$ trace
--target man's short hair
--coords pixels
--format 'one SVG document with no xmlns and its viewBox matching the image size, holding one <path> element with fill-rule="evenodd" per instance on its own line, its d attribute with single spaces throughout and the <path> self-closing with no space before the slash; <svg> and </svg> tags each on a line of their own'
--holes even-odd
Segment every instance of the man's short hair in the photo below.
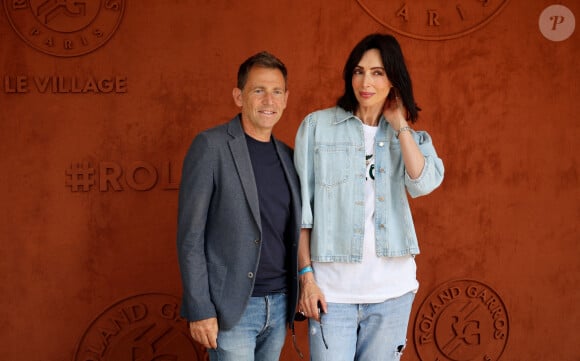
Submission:
<svg viewBox="0 0 580 361">
<path fill-rule="evenodd" d="M 247 81 L 250 70 L 254 67 L 258 67 L 274 69 L 278 69 L 282 72 L 286 86 L 287 80 L 287 70 L 285 65 L 278 58 L 271 54 L 265 51 L 262 51 L 252 56 L 242 63 L 239 68 L 238 73 L 237 82 L 237 86 L 239 89 L 243 89 Z"/>
</svg>

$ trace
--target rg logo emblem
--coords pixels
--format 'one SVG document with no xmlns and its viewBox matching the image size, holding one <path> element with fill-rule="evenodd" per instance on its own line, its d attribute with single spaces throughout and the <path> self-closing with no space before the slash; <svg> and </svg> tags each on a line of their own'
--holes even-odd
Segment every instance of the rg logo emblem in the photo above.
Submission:
<svg viewBox="0 0 580 361">
<path fill-rule="evenodd" d="M 458 361 L 470 361 L 474 360 L 495 361 L 499 359 L 505 348 L 507 342 L 509 330 L 508 317 L 505 306 L 496 292 L 486 285 L 480 282 L 472 280 L 458 280 L 443 284 L 427 297 L 420 308 L 414 326 L 414 341 L 421 360 Z"/>
<path fill-rule="evenodd" d="M 481 28 L 491 21 L 508 4 L 509 0 L 458 0 L 454 1 L 442 0 L 402 1 L 367 0 L 356 0 L 363 10 L 378 23 L 395 32 L 412 38 L 426 40 L 444 40 L 457 38 L 475 31 Z"/>
<path fill-rule="evenodd" d="M 75 353 L 74 361 L 115 361 L 119 360 L 134 361 L 159 361 L 163 360 L 180 361 L 208 361 L 208 355 L 204 348 L 196 343 L 191 339 L 186 321 L 179 317 L 178 299 L 170 295 L 158 293 L 147 293 L 130 297 L 118 302 L 107 309 L 94 320 L 82 336 Z"/>
<path fill-rule="evenodd" d="M 91 52 L 105 44 L 118 28 L 125 9 L 125 0 L 3 0 L 5 10 L 11 26 L 24 41 L 35 49 L 50 55 L 65 57 L 79 56 Z"/>
</svg>

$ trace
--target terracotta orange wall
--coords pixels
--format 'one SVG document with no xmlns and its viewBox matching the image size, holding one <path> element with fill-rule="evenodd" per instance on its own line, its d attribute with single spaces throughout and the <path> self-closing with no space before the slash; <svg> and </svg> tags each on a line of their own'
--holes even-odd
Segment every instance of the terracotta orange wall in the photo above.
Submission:
<svg viewBox="0 0 580 361">
<path fill-rule="evenodd" d="M 51 55 L 26 43 L 32 34 L 17 35 L 18 26 L 30 30 L 35 24 L 15 21 L 11 8 L 20 1 L 6 0 L 0 14 L 0 128 L 0 232 L 2 252 L 0 263 L 0 360 L 126 360 L 138 336 L 146 335 L 133 359 L 151 360 L 161 354 L 203 359 L 186 337 L 174 310 L 180 291 L 175 245 L 177 191 L 181 162 L 192 138 L 203 129 L 229 120 L 237 111 L 230 96 L 239 62 L 264 48 L 284 60 L 289 69 L 290 103 L 275 133 L 291 145 L 300 120 L 312 110 L 333 105 L 342 88 L 340 71 L 351 47 L 368 32 L 391 32 L 353 0 L 327 1 L 101 1 L 101 6 L 118 4 L 124 12 L 116 30 L 103 19 L 112 37 L 93 51 L 73 57 Z M 448 40 L 423 40 L 396 33 L 407 59 L 419 103 L 423 109 L 416 127 L 429 131 L 446 166 L 445 184 L 430 196 L 412 201 L 422 253 L 417 259 L 420 286 L 409 327 L 409 344 L 403 360 L 434 360 L 438 351 L 420 341 L 421 334 L 444 332 L 444 314 L 465 301 L 439 298 L 447 288 L 461 291 L 484 310 L 478 317 L 482 328 L 493 332 L 494 310 L 503 301 L 505 339 L 486 340 L 490 350 L 465 349 L 462 359 L 525 360 L 578 360 L 579 296 L 580 189 L 578 179 L 578 113 L 580 44 L 577 29 L 567 41 L 550 42 L 539 32 L 538 17 L 552 1 L 511 1 L 493 20 L 472 33 Z M 113 91 L 67 92 L 65 88 L 42 87 L 53 76 L 80 83 L 117 77 L 120 82 Z M 411 16 L 425 16 L 425 10 L 449 5 L 426 0 L 409 3 Z M 84 189 L 67 172 L 78 173 L 79 169 L 92 172 Z M 579 17 L 580 2 L 559 1 Z M 283 352 L 283 360 L 297 360 L 289 341 Z M 479 285 L 486 294 L 468 295 L 467 284 Z M 304 324 L 299 326 L 299 344 L 307 349 Z M 422 322 L 426 317 L 440 318 L 439 326 Z M 485 310 L 492 293 L 497 302 Z M 171 330 L 172 336 L 164 339 L 162 330 Z"/>
</svg>

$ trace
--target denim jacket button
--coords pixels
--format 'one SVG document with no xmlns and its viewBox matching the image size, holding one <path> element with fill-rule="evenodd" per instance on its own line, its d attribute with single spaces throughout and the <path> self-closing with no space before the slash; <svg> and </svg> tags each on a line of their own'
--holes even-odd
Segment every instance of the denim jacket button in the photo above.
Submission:
<svg viewBox="0 0 580 361">
<path fill-rule="evenodd" d="M 254 277 L 254 276 L 253 272 L 249 272 L 247 276 L 249 277 L 247 278 L 251 278 L 250 279 Z"/>
</svg>

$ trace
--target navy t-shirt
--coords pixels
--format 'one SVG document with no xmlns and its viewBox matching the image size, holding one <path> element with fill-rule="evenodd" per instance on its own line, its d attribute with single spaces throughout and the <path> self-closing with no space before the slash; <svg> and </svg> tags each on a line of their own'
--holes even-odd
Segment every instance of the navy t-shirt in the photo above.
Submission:
<svg viewBox="0 0 580 361">
<path fill-rule="evenodd" d="M 291 198 L 288 184 L 279 158 L 274 145 L 273 141 L 263 142 L 254 139 L 246 135 L 247 143 L 254 173 L 258 194 L 262 229 L 261 252 L 257 274 L 253 291 L 253 296 L 263 296 L 274 293 L 285 292 L 287 285 L 287 268 L 286 257 L 287 247 L 285 243 L 285 236 L 290 217 Z"/>
</svg>

